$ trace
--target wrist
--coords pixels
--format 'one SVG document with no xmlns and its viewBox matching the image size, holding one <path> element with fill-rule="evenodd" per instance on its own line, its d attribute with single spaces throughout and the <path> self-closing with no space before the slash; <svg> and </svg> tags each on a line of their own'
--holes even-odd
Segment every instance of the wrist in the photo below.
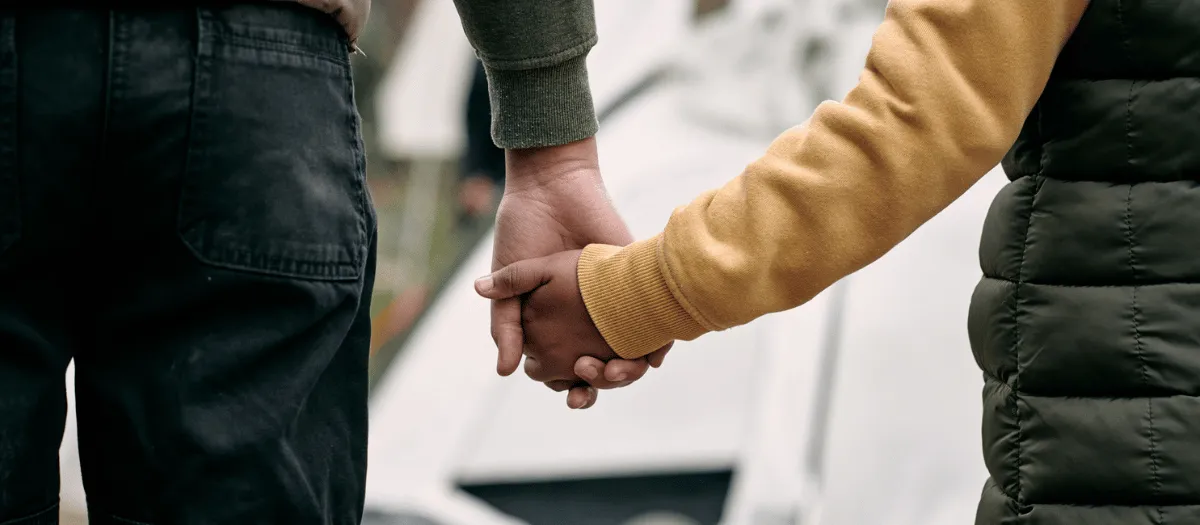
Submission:
<svg viewBox="0 0 1200 525">
<path fill-rule="evenodd" d="M 582 140 L 560 145 L 508 150 L 505 156 L 505 188 L 516 192 L 548 186 L 565 178 L 579 176 L 583 174 L 599 178 L 598 152 L 594 136 Z"/>
</svg>

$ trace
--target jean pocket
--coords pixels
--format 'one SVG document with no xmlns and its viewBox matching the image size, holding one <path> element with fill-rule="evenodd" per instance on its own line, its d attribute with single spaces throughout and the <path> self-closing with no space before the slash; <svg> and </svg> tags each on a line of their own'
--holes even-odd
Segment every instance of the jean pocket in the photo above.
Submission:
<svg viewBox="0 0 1200 525">
<path fill-rule="evenodd" d="M 0 254 L 2 254 L 20 239 L 22 226 L 22 211 L 20 194 L 19 171 L 17 164 L 17 62 L 15 38 L 15 22 L 13 16 L 2 16 L 0 20 Z"/>
<path fill-rule="evenodd" d="M 338 25 L 318 12 L 297 7 L 248 4 L 234 7 L 199 11 L 193 108 L 187 171 L 182 185 L 178 229 L 184 243 L 201 262 L 218 267 L 294 278 L 320 280 L 355 280 L 362 276 L 373 215 L 365 183 L 365 164 L 358 113 L 355 108 L 346 38 Z"/>
</svg>

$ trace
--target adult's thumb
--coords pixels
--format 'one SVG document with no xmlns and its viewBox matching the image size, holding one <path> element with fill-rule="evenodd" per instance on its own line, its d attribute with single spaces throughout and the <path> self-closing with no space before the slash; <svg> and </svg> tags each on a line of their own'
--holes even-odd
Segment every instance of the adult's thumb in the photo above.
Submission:
<svg viewBox="0 0 1200 525">
<path fill-rule="evenodd" d="M 495 300 L 506 299 L 519 296 L 530 292 L 549 281 L 547 258 L 540 258 L 521 261 L 507 266 L 487 276 L 477 279 L 474 284 L 476 292 L 482 297 Z"/>
</svg>

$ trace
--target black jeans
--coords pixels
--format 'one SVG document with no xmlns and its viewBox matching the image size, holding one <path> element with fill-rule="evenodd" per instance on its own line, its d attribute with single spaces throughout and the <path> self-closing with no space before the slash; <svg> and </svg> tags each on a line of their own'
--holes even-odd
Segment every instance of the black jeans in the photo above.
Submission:
<svg viewBox="0 0 1200 525">
<path fill-rule="evenodd" d="M 58 454 L 66 414 L 64 369 L 75 358 L 80 451 L 91 524 L 357 524 L 361 518 L 365 477 L 369 299 L 373 283 L 375 219 L 368 195 L 345 36 L 334 20 L 314 10 L 279 3 L 147 10 L 76 9 L 0 11 L 0 525 L 57 524 Z"/>
</svg>

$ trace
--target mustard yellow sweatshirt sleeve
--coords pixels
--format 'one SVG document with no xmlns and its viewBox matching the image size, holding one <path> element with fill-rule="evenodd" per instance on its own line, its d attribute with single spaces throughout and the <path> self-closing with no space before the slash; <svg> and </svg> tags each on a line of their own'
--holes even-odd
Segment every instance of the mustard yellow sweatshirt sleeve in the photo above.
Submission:
<svg viewBox="0 0 1200 525">
<path fill-rule="evenodd" d="M 589 312 L 608 343 L 624 358 L 639 357 L 674 339 L 692 339 L 704 333 L 744 324 L 762 315 L 802 305 L 831 284 L 873 262 L 954 201 L 998 162 L 1013 142 L 1045 86 L 1059 52 L 1087 6 L 1087 0 L 892 0 L 877 32 L 858 84 L 841 103 L 827 102 L 817 108 L 810 121 L 779 136 L 764 155 L 730 183 L 675 211 L 662 234 L 624 248 L 590 246 L 579 263 L 580 287 Z"/>
</svg>

